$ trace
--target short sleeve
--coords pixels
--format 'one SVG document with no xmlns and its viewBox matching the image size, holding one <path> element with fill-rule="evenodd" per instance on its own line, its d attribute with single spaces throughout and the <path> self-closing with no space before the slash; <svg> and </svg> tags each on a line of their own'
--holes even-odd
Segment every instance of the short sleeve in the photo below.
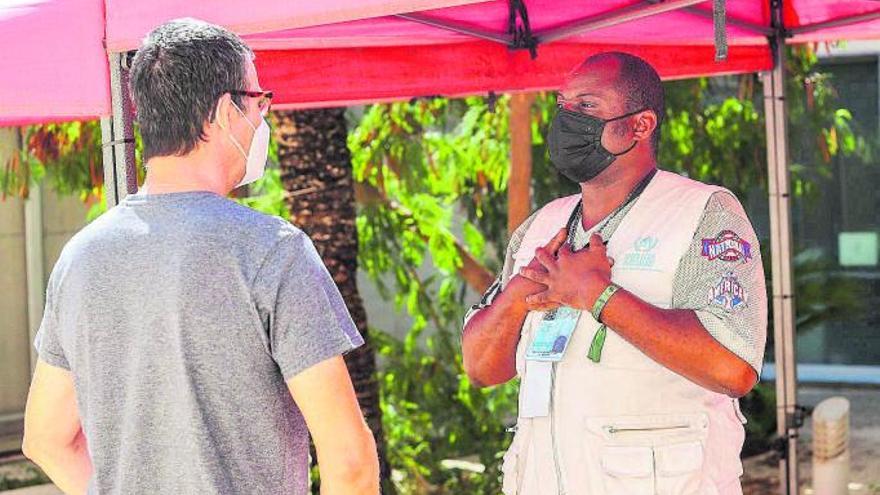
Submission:
<svg viewBox="0 0 880 495">
<path fill-rule="evenodd" d="M 60 264 L 56 264 L 49 281 L 46 293 L 46 301 L 40 326 L 35 337 L 34 345 L 38 355 L 41 360 L 53 366 L 69 370 L 71 369 L 62 345 L 62 328 L 58 305 L 58 288 L 55 282 L 58 277 L 57 270 L 61 269 Z"/>
<path fill-rule="evenodd" d="M 463 328 L 472 317 L 480 310 L 490 305 L 497 295 L 501 293 L 513 275 L 512 271 L 515 265 L 514 258 L 531 224 L 537 216 L 537 212 L 535 212 L 520 225 L 513 233 L 507 247 L 503 266 L 501 272 L 490 286 L 484 293 L 478 303 L 470 307 L 464 316 Z"/>
<path fill-rule="evenodd" d="M 764 275 L 759 245 L 754 230 L 738 200 L 726 191 L 713 194 L 706 207 L 690 247 L 680 263 L 673 286 L 673 308 L 692 309 L 708 332 L 722 345 L 748 363 L 760 374 L 763 361 L 767 330 L 767 300 Z"/>
<path fill-rule="evenodd" d="M 284 232 L 272 251 L 263 262 L 254 282 L 254 299 L 268 335 L 269 352 L 278 365 L 285 380 L 324 360 L 343 354 L 362 345 L 364 341 L 350 315 L 339 291 L 311 241 L 303 232 L 297 230 L 293 232 Z"/>
</svg>

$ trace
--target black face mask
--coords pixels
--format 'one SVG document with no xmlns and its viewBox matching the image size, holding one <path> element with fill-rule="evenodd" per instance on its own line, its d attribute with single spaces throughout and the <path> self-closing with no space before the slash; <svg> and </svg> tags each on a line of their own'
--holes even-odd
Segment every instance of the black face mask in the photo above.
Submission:
<svg viewBox="0 0 880 495">
<path fill-rule="evenodd" d="M 609 152 L 601 143 L 602 135 L 607 123 L 634 115 L 644 110 L 632 112 L 610 119 L 605 120 L 595 117 L 560 108 L 554 118 L 548 136 L 550 159 L 559 172 L 576 183 L 586 182 L 597 176 L 611 165 L 617 157 L 627 153 L 635 147 L 636 141 L 626 150 L 617 154 Z"/>
</svg>

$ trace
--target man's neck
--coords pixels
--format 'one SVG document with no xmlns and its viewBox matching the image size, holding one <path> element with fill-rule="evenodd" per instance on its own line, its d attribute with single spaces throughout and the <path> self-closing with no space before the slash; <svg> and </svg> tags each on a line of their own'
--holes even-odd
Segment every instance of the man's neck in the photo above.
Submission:
<svg viewBox="0 0 880 495">
<path fill-rule="evenodd" d="M 653 160 L 639 165 L 633 164 L 617 163 L 594 179 L 581 185 L 583 210 L 582 219 L 583 229 L 588 230 L 597 224 L 625 202 L 629 195 L 650 172 L 656 169 L 656 164 Z"/>
<path fill-rule="evenodd" d="M 202 153 L 193 152 L 184 156 L 167 156 L 151 158 L 146 165 L 147 171 L 142 190 L 147 194 L 158 194 L 182 192 L 207 191 L 224 196 L 230 192 L 224 177 L 213 161 Z"/>
</svg>

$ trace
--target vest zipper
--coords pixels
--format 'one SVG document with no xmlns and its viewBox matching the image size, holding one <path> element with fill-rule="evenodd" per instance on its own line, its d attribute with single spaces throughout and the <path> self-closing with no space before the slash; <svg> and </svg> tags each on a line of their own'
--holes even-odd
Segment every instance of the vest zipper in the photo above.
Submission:
<svg viewBox="0 0 880 495">
<path fill-rule="evenodd" d="M 557 485 L 557 493 L 561 495 L 565 494 L 564 484 L 562 476 L 560 459 L 556 435 L 555 408 L 555 397 L 556 387 L 555 387 L 557 367 L 558 362 L 553 362 L 551 370 L 551 386 L 550 409 L 550 425 L 553 454 Z"/>
<path fill-rule="evenodd" d="M 683 425 L 664 426 L 652 427 L 644 427 L 632 428 L 622 427 L 620 428 L 612 426 L 605 426 L 605 430 L 610 434 L 633 432 L 644 432 L 659 431 L 670 430 L 687 429 L 692 426 L 688 424 Z"/>
</svg>

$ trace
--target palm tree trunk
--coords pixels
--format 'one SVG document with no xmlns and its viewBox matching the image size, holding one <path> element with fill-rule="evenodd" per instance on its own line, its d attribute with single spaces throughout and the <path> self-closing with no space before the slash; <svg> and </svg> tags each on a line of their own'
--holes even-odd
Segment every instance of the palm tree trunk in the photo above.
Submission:
<svg viewBox="0 0 880 495">
<path fill-rule="evenodd" d="M 283 185 L 289 194 L 287 200 L 292 222 L 308 234 L 337 285 L 358 328 L 367 343 L 346 356 L 346 362 L 365 418 L 375 437 L 379 451 L 383 493 L 391 493 L 390 470 L 385 451 L 374 350 L 369 339 L 365 309 L 357 288 L 358 244 L 353 176 L 350 153 L 347 147 L 347 129 L 343 108 L 275 112 L 274 136 L 278 145 L 278 157 Z"/>
</svg>

